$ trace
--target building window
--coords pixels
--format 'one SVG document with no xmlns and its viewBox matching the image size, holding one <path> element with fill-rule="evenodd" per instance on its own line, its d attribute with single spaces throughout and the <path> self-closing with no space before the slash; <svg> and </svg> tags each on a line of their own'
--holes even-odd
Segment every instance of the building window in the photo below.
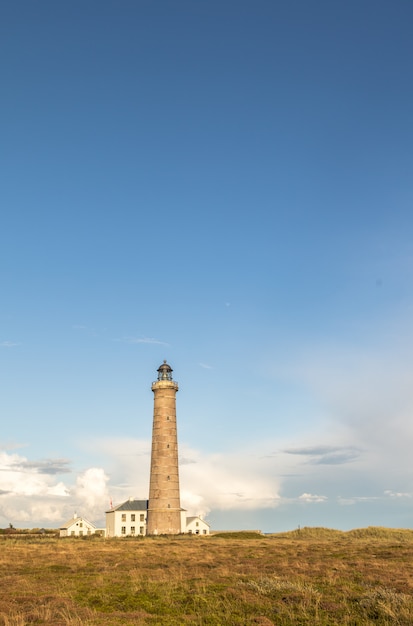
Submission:
<svg viewBox="0 0 413 626">
<path fill-rule="evenodd" d="M 167 444 L 167 448 L 170 448 L 170 446 L 171 445 Z"/>
<path fill-rule="evenodd" d="M 171 420 L 170 419 L 169 415 L 168 417 L 167 415 L 167 421 Z"/>
<path fill-rule="evenodd" d="M 122 522 L 125 522 L 126 520 L 126 514 L 122 514 L 121 519 Z"/>
<path fill-rule="evenodd" d="M 131 526 L 131 535 L 135 535 L 135 526 Z"/>
<path fill-rule="evenodd" d="M 71 531 L 71 536 L 75 536 L 75 531 Z"/>
<path fill-rule="evenodd" d="M 206 529 L 204 529 L 203 532 L 204 535 L 208 534 L 207 533 Z"/>
<path fill-rule="evenodd" d="M 168 474 L 167 478 L 168 482 L 170 480 L 170 476 Z"/>
<path fill-rule="evenodd" d="M 135 522 L 135 514 L 131 514 L 131 522 Z"/>
<path fill-rule="evenodd" d="M 142 525 L 140 528 L 140 534 L 143 535 L 144 533 L 144 528 Z"/>
<path fill-rule="evenodd" d="M 141 522 L 144 521 L 144 514 L 140 514 L 140 520 Z"/>
<path fill-rule="evenodd" d="M 83 531 L 81 531 L 83 530 L 79 531 L 79 536 L 83 536 Z"/>
<path fill-rule="evenodd" d="M 127 527 L 123 526 L 121 528 L 121 533 L 122 535 L 126 535 L 126 528 Z"/>
<path fill-rule="evenodd" d="M 196 522 L 196 526 L 199 526 L 199 522 Z"/>
<path fill-rule="evenodd" d="M 170 504 L 168 504 L 168 508 L 170 508 Z"/>
<path fill-rule="evenodd" d="M 79 525 L 81 529 L 83 527 L 83 523 L 81 521 Z"/>
</svg>

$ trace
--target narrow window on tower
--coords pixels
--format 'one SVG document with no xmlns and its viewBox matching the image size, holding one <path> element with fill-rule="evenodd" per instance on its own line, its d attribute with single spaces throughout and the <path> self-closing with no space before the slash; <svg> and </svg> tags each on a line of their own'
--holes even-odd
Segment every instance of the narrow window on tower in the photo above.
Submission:
<svg viewBox="0 0 413 626">
<path fill-rule="evenodd" d="M 167 476 L 167 480 L 169 481 L 170 480 L 170 476 Z"/>
<path fill-rule="evenodd" d="M 170 508 L 170 504 L 168 504 L 168 508 Z"/>
<path fill-rule="evenodd" d="M 171 445 L 167 444 L 167 448 L 171 447 L 169 446 Z"/>
<path fill-rule="evenodd" d="M 170 417 L 168 415 L 167 417 L 167 421 L 169 421 Z"/>
</svg>

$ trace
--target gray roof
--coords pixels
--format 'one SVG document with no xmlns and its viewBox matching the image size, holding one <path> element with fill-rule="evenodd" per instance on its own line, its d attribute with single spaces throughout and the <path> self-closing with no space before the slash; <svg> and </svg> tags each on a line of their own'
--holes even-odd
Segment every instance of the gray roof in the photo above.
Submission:
<svg viewBox="0 0 413 626">
<path fill-rule="evenodd" d="M 199 516 L 191 516 L 186 518 L 186 522 L 187 524 L 194 520 L 199 520 L 201 521 L 205 524 L 209 526 L 211 525 Z"/>
<path fill-rule="evenodd" d="M 129 499 L 123 503 L 110 509 L 107 513 L 114 511 L 146 511 L 148 507 L 148 500 L 134 500 Z"/>
</svg>

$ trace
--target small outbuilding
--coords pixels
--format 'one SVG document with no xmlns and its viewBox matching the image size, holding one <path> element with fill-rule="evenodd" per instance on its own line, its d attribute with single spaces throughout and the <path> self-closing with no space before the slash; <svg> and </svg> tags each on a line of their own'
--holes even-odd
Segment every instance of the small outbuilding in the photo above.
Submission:
<svg viewBox="0 0 413 626">
<path fill-rule="evenodd" d="M 189 534 L 202 535 L 210 535 L 210 525 L 206 521 L 199 517 L 186 517 L 186 528 L 185 532 Z"/>
</svg>

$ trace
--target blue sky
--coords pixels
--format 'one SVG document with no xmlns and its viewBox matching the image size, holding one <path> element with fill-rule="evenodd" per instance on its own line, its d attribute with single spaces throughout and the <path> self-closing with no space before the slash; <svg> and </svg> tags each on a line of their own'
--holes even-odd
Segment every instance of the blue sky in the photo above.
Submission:
<svg viewBox="0 0 413 626">
<path fill-rule="evenodd" d="M 215 528 L 259 528 L 267 532 L 317 525 L 344 529 L 372 525 L 409 527 L 413 524 L 411 451 L 413 443 L 412 218 L 413 5 L 408 1 L 211 1 L 31 2 L 16 0 L 0 7 L 1 126 L 0 369 L 0 525 L 56 527 L 75 511 L 101 524 L 109 501 L 147 497 L 153 397 L 149 387 L 163 358 L 170 362 L 181 388 L 177 398 L 183 505 L 193 514 L 203 513 Z"/>
</svg>

